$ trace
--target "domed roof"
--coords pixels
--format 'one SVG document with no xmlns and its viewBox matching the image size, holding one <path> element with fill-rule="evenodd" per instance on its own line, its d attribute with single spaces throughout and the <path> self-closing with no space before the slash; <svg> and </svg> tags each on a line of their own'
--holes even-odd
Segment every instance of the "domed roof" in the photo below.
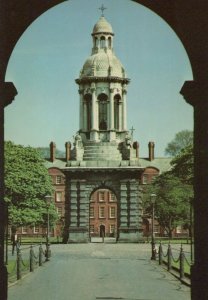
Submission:
<svg viewBox="0 0 208 300">
<path fill-rule="evenodd" d="M 104 77 L 112 76 L 117 77 L 124 78 L 124 69 L 121 63 L 115 55 L 111 52 L 101 52 L 103 53 L 98 53 L 90 56 L 86 61 L 81 72 L 80 78 L 91 76 Z"/>
<path fill-rule="evenodd" d="M 97 23 L 95 25 L 93 29 L 93 34 L 102 33 L 108 33 L 113 34 L 113 31 L 111 26 L 103 16 L 101 16 Z"/>
</svg>

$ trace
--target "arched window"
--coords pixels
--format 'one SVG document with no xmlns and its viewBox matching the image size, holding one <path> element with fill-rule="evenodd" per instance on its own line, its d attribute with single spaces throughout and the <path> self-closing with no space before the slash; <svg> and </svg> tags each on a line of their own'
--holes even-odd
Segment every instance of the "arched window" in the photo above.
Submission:
<svg viewBox="0 0 208 300">
<path fill-rule="evenodd" d="M 108 98 L 106 94 L 102 93 L 98 96 L 99 104 L 99 130 L 107 130 L 107 100 Z"/>
<path fill-rule="evenodd" d="M 94 46 L 97 47 L 98 47 L 98 39 L 99 38 L 95 37 L 94 42 Z"/>
<path fill-rule="evenodd" d="M 119 116 L 119 108 L 121 97 L 119 94 L 116 94 L 114 97 L 114 125 L 115 129 L 117 129 L 118 131 L 119 127 L 119 121 L 120 123 Z"/>
<path fill-rule="evenodd" d="M 92 107 L 91 109 L 92 106 L 91 101 L 92 103 L 91 99 L 92 101 L 92 95 L 90 94 L 86 94 L 84 97 L 84 98 L 86 102 L 86 106 L 87 120 L 86 118 L 87 124 L 87 130 L 89 131 L 91 128 L 91 111 Z"/>
<path fill-rule="evenodd" d="M 103 36 L 102 35 L 101 40 L 100 47 L 103 48 L 105 48 L 106 44 L 105 46 L 105 37 Z"/>
<path fill-rule="evenodd" d="M 111 48 L 112 46 L 112 42 L 111 37 L 108 37 L 108 48 Z"/>
</svg>

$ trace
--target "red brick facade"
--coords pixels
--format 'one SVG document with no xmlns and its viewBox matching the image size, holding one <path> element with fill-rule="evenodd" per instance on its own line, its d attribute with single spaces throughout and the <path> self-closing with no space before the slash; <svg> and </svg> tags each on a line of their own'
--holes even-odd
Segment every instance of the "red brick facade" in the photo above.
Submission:
<svg viewBox="0 0 208 300">
<path fill-rule="evenodd" d="M 116 236 L 117 228 L 117 200 L 115 195 L 110 191 L 106 189 L 99 189 L 92 194 L 90 201 L 90 236 Z"/>
</svg>

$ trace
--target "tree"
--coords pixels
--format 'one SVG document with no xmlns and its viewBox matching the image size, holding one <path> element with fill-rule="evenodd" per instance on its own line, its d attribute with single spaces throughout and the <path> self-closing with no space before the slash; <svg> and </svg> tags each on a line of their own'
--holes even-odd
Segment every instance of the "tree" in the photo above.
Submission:
<svg viewBox="0 0 208 300">
<path fill-rule="evenodd" d="M 20 145 L 16 145 L 11 142 L 5 142 L 5 200 L 8 204 L 9 218 L 9 222 L 14 230 L 15 232 L 15 228 L 21 226 L 26 226 L 43 225 L 46 221 L 47 210 L 45 202 L 45 196 L 52 194 L 53 189 L 51 180 L 47 170 L 44 165 L 44 161 L 40 156 L 37 150 L 30 147 L 24 147 Z M 51 204 L 49 209 L 51 224 L 57 220 L 57 215 L 54 204 Z"/>
<path fill-rule="evenodd" d="M 151 212 L 150 194 L 154 192 L 157 196 L 155 206 L 155 214 L 157 219 L 159 223 L 165 230 L 168 234 L 171 239 L 172 233 L 175 228 L 179 225 L 186 225 L 190 223 L 190 205 L 189 201 L 193 194 L 193 190 L 191 186 L 180 181 L 180 179 L 169 172 L 166 172 L 157 177 L 154 181 L 149 187 L 145 199 L 145 206 L 147 211 Z"/>
<path fill-rule="evenodd" d="M 180 178 L 181 180 L 187 184 L 193 185 L 194 173 L 194 162 L 193 147 L 194 146 L 190 145 L 185 148 L 181 150 L 179 154 L 171 161 L 172 168 L 171 173 L 176 176 Z"/>
<path fill-rule="evenodd" d="M 169 143 L 168 144 L 165 150 L 165 154 L 167 155 L 174 156 L 178 155 L 181 150 L 190 145 L 193 145 L 193 131 L 185 130 L 178 132 L 175 136 L 173 140 Z"/>
</svg>

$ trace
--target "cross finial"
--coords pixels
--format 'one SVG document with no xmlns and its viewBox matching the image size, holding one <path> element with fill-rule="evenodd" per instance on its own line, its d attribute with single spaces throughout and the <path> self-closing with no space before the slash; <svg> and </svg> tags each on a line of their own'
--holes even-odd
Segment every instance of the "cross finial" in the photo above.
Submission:
<svg viewBox="0 0 208 300">
<path fill-rule="evenodd" d="M 104 10 L 108 8 L 104 7 L 103 3 L 102 6 L 98 9 L 102 11 L 102 15 L 101 15 L 103 18 L 104 14 Z"/>
<path fill-rule="evenodd" d="M 133 134 L 135 130 L 133 127 L 133 125 L 131 129 L 130 129 L 132 138 L 133 140 Z"/>
</svg>

